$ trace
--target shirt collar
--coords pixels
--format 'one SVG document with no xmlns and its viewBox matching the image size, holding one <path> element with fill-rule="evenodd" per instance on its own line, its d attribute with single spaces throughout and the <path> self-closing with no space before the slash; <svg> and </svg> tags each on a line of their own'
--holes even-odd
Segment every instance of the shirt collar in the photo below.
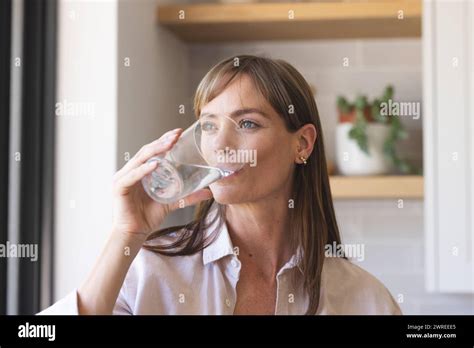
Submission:
<svg viewBox="0 0 474 348">
<path fill-rule="evenodd" d="M 233 245 L 228 231 L 227 226 L 225 221 L 222 221 L 221 229 L 216 239 L 208 246 L 203 250 L 203 261 L 204 265 L 217 260 L 224 257 L 228 255 L 234 254 Z M 207 228 L 205 232 L 205 237 L 208 238 L 215 228 L 219 227 L 220 218 L 217 218 L 214 223 Z M 206 220 L 206 224 L 213 220 L 215 214 L 218 212 L 216 203 L 214 203 L 211 208 Z"/>
<path fill-rule="evenodd" d="M 283 273 L 284 273 L 285 270 L 290 269 L 297 267 L 301 273 L 303 273 L 302 266 L 302 262 L 303 250 L 301 246 L 301 244 L 297 249 L 296 253 L 292 255 L 292 256 L 288 262 L 280 269 L 277 275 L 277 276 Z"/>
</svg>

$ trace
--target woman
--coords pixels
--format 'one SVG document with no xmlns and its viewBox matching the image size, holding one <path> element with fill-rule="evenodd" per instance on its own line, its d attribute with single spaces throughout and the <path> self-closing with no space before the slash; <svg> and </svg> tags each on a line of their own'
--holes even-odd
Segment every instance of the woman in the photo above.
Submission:
<svg viewBox="0 0 474 348">
<path fill-rule="evenodd" d="M 156 164 L 148 164 L 147 159 L 170 150 L 183 130 L 176 129 L 165 134 L 159 139 L 143 147 L 114 177 L 114 221 L 110 237 L 91 274 L 78 289 L 41 313 L 103 314 L 401 314 L 400 308 L 380 281 L 345 258 L 325 256 L 325 246 L 341 243 L 332 201 L 326 164 L 322 131 L 317 108 L 309 85 L 298 71 L 285 61 L 247 55 L 225 59 L 209 71 L 198 86 L 194 101 L 194 109 L 197 117 L 205 113 L 228 116 L 232 115 L 245 132 L 248 145 L 258 153 L 258 166 L 247 165 L 236 175 L 214 182 L 210 187 L 193 193 L 184 199 L 185 206 L 198 204 L 195 220 L 187 225 L 158 230 L 168 213 L 183 206 L 177 202 L 168 205 L 156 203 L 146 195 L 141 185 L 141 179 L 155 168 Z"/>
</svg>

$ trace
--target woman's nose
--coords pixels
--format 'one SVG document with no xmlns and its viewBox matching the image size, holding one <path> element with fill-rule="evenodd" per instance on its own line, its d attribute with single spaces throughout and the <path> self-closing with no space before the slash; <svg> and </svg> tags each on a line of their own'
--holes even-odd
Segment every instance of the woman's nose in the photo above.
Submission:
<svg viewBox="0 0 474 348">
<path fill-rule="evenodd" d="M 236 146 L 238 146 L 238 140 L 239 136 L 237 126 L 230 121 L 226 121 L 221 124 L 213 139 L 213 144 L 216 151 L 227 151 L 230 149 L 236 149 Z"/>
<path fill-rule="evenodd" d="M 229 149 L 235 149 L 235 145 L 233 140 L 235 139 L 235 134 L 233 134 L 233 132 L 226 131 L 222 131 L 217 134 L 215 139 L 214 140 L 214 148 L 216 152 L 219 151 L 229 151 Z"/>
</svg>

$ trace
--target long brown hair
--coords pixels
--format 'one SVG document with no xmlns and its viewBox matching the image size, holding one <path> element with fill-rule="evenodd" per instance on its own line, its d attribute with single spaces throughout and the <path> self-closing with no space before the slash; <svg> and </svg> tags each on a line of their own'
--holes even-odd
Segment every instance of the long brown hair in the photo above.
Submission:
<svg viewBox="0 0 474 348">
<path fill-rule="evenodd" d="M 309 123 L 315 126 L 317 133 L 316 145 L 305 165 L 295 165 L 292 185 L 294 205 L 289 214 L 291 230 L 289 231 L 293 246 L 301 245 L 303 253 L 300 266 L 304 276 L 304 288 L 309 296 L 309 303 L 306 314 L 316 314 L 319 304 L 322 268 L 325 256 L 325 246 L 334 242 L 339 245 L 341 241 L 333 205 L 327 169 L 322 129 L 316 104 L 310 86 L 300 73 L 291 65 L 285 61 L 250 55 L 242 55 L 222 60 L 207 73 L 198 86 L 194 99 L 194 109 L 196 117 L 199 118 L 202 107 L 218 95 L 236 78 L 242 74 L 249 76 L 254 85 L 284 121 L 288 132 L 294 132 L 304 125 Z M 204 238 L 204 229 L 215 222 L 205 223 L 214 198 L 200 203 L 197 207 L 193 221 L 185 225 L 176 226 L 156 231 L 148 237 L 147 241 L 182 229 L 184 231 L 176 241 L 167 245 L 144 245 L 148 249 L 166 255 L 172 256 L 193 254 L 205 248 L 216 238 L 220 228 L 215 229 L 208 237 Z M 222 222 L 225 218 L 225 206 L 218 204 L 218 213 L 216 217 Z"/>
</svg>

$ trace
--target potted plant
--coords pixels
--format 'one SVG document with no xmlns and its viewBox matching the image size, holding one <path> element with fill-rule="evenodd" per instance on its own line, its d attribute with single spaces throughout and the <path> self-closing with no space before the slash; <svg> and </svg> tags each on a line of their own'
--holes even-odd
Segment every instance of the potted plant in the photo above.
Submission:
<svg viewBox="0 0 474 348">
<path fill-rule="evenodd" d="M 337 105 L 339 113 L 339 121 L 336 138 L 338 169 L 345 175 L 366 175 L 385 174 L 394 169 L 404 174 L 418 173 L 421 171 L 399 156 L 396 150 L 396 144 L 400 139 L 405 139 L 408 135 L 398 117 L 391 117 L 387 115 L 382 115 L 381 110 L 382 106 L 393 98 L 394 88 L 390 85 L 385 88 L 383 95 L 370 102 L 366 96 L 358 96 L 352 104 L 342 96 L 337 97 Z"/>
</svg>

